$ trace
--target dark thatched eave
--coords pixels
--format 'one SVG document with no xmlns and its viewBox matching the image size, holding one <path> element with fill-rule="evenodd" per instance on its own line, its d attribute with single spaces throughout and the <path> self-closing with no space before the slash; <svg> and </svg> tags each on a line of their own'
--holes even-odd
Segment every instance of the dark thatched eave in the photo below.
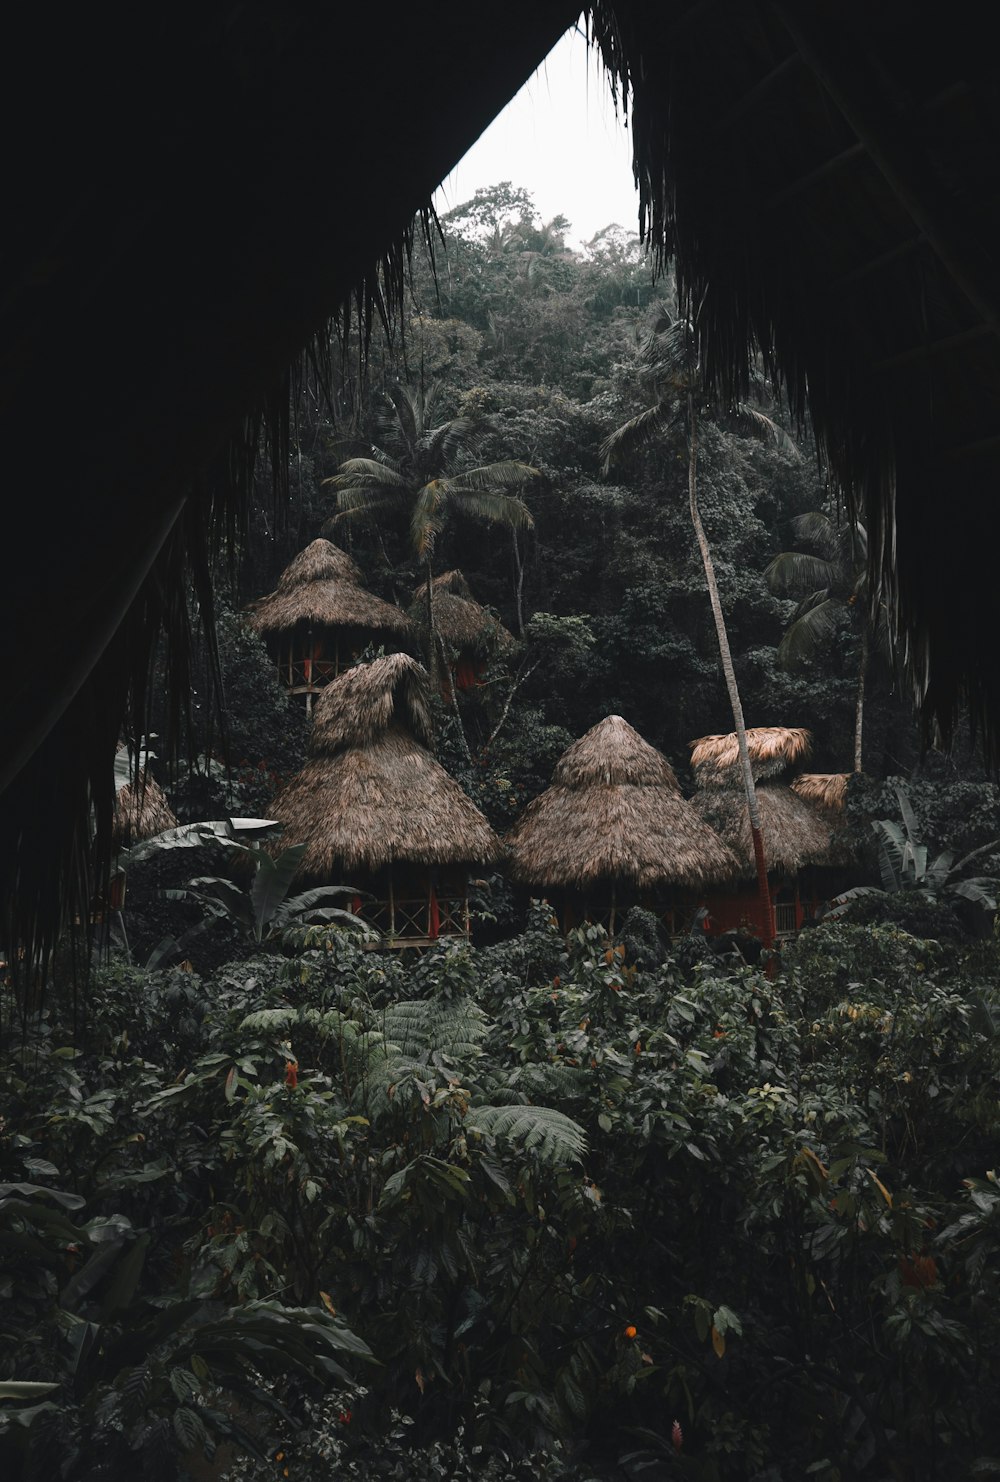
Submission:
<svg viewBox="0 0 1000 1482">
<path fill-rule="evenodd" d="M 850 842 L 846 812 L 847 791 L 852 773 L 826 774 L 803 773 L 793 779 L 790 786 L 796 795 L 813 807 L 830 829 L 829 847 L 814 863 L 834 868 L 857 866 L 860 859 L 858 848 Z"/>
<path fill-rule="evenodd" d="M 61 14 L 58 26 L 39 8 L 21 7 L 5 26 L 6 75 L 0 105 L 5 138 L 20 141 L 6 160 L 4 260 L 0 301 L 0 408 L 6 483 L 4 596 L 19 621 L 0 625 L 4 725 L 0 733 L 0 937 L 43 947 L 90 892 L 84 873 L 92 801 L 101 820 L 112 814 L 112 761 L 119 734 L 143 730 L 146 678 L 162 631 L 169 635 L 174 710 L 191 694 L 188 594 L 193 576 L 210 626 L 209 545 L 236 539 L 247 517 L 260 435 L 265 431 L 279 488 L 289 461 L 289 391 L 302 355 L 356 290 L 369 318 L 401 288 L 403 255 L 415 213 L 579 13 L 565 0 L 517 0 L 477 17 L 464 2 L 377 10 L 306 0 L 293 6 L 210 0 L 204 6 L 138 13 L 123 6 Z M 52 826 L 38 830 L 37 805 L 44 795 Z M 415 97 L 430 86 L 435 105 L 415 108 Z M 45 546 L 44 572 L 27 556 Z M 111 852 L 108 825 L 99 852 Z"/>
<path fill-rule="evenodd" d="M 985 36 L 983 7 L 960 2 L 941 25 L 920 24 L 903 2 L 759 0 L 608 0 L 592 7 L 592 30 L 630 107 L 636 171 L 651 239 L 659 254 L 675 258 L 682 304 L 695 317 L 707 381 L 726 400 L 742 395 L 757 351 L 783 383 L 796 413 L 806 413 L 834 473 L 867 524 L 873 568 L 872 602 L 887 601 L 926 719 L 950 728 L 964 699 L 993 742 L 1000 713 L 1000 670 L 993 654 L 996 613 L 992 511 L 1000 473 L 1000 301 L 995 246 L 1000 233 L 1000 60 Z"/>
<path fill-rule="evenodd" d="M 698 889 L 739 877 L 739 863 L 723 841 L 682 797 L 671 764 L 619 716 L 609 716 L 568 748 L 555 768 L 553 785 L 530 804 L 507 837 L 511 875 L 518 881 L 545 887 L 588 889 L 598 883 L 627 882 L 643 890 L 673 884 Z"/>
</svg>

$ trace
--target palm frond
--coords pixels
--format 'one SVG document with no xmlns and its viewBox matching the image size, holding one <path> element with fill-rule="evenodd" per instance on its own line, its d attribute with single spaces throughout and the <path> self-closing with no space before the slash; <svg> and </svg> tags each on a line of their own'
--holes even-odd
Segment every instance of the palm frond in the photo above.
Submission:
<svg viewBox="0 0 1000 1482">
<path fill-rule="evenodd" d="M 359 485 L 338 491 L 338 509 L 336 514 L 327 519 L 321 527 L 321 534 L 335 534 L 338 521 L 357 517 L 372 518 L 384 513 L 398 510 L 405 502 L 404 496 L 395 490 Z"/>
<path fill-rule="evenodd" d="M 771 591 L 780 594 L 793 594 L 829 589 L 833 584 L 835 572 L 831 563 L 821 557 L 799 552 L 787 551 L 776 556 L 764 571 L 764 579 Z"/>
<path fill-rule="evenodd" d="M 465 417 L 458 417 L 430 430 L 423 438 L 423 447 L 427 457 L 444 464 L 448 464 L 462 448 L 466 446 L 476 431 L 477 425 L 473 419 Z"/>
<path fill-rule="evenodd" d="M 449 488 L 447 480 L 435 479 L 424 485 L 418 494 L 411 515 L 410 528 L 413 547 L 418 557 L 425 558 L 433 551 L 436 539 L 446 524 Z"/>
<path fill-rule="evenodd" d="M 556 1165 L 579 1161 L 586 1152 L 586 1137 L 582 1127 L 566 1115 L 551 1108 L 531 1105 L 489 1105 L 473 1107 L 468 1113 L 465 1124 L 467 1132 L 477 1132 L 485 1136 L 521 1144 L 525 1151 L 535 1151 L 544 1162 Z"/>
<path fill-rule="evenodd" d="M 677 407 L 673 400 L 662 399 L 617 428 L 604 439 L 599 448 L 602 474 L 607 475 L 614 463 L 628 460 L 644 448 L 657 441 L 660 435 L 671 425 L 677 414 Z"/>
<path fill-rule="evenodd" d="M 794 517 L 791 522 L 792 531 L 797 540 L 814 547 L 831 563 L 835 560 L 839 552 L 839 529 L 826 513 L 818 510 L 812 510 Z"/>
<path fill-rule="evenodd" d="M 511 529 L 531 529 L 534 525 L 534 519 L 526 504 L 520 498 L 492 490 L 469 488 L 459 485 L 451 490 L 457 501 L 456 506 L 462 514 Z"/>
<path fill-rule="evenodd" d="M 739 433 L 776 446 L 800 459 L 802 454 L 788 432 L 761 410 L 741 401 L 733 409 L 732 418 Z"/>
<path fill-rule="evenodd" d="M 408 480 L 395 463 L 384 456 L 377 458 L 360 457 L 347 460 L 341 464 L 337 474 L 322 481 L 324 486 L 329 485 L 338 492 L 358 485 L 365 486 L 370 484 L 404 491 L 409 487 Z"/>
<path fill-rule="evenodd" d="M 540 477 L 539 470 L 518 460 L 501 460 L 490 464 L 463 470 L 455 475 L 452 482 L 463 490 L 500 490 L 521 488 L 531 480 Z"/>
<path fill-rule="evenodd" d="M 814 657 L 836 630 L 838 616 L 843 610 L 843 605 L 839 600 L 826 597 L 825 593 L 818 593 L 800 605 L 799 614 L 785 631 L 777 650 L 777 661 L 782 668 L 792 669 Z M 815 605 L 806 606 L 817 598 Z"/>
</svg>

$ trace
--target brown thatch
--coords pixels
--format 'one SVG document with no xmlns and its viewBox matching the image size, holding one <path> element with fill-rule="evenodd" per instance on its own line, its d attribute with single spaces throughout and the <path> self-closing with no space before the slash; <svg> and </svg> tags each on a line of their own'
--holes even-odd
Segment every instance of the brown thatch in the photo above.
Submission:
<svg viewBox="0 0 1000 1482">
<path fill-rule="evenodd" d="M 813 863 L 830 867 L 852 866 L 858 864 L 858 850 L 849 841 L 845 808 L 848 783 L 851 773 L 832 774 L 801 774 L 792 781 L 791 786 L 794 792 L 817 811 L 830 830 L 829 845 L 823 856 L 816 859 Z"/>
<path fill-rule="evenodd" d="M 740 874 L 736 858 L 714 831 L 703 823 L 682 796 L 671 765 L 620 716 L 608 716 L 567 749 L 555 768 L 553 785 L 529 805 L 508 836 L 512 875 L 522 882 L 552 887 L 590 887 L 599 880 L 632 882 L 641 889 L 670 884 L 700 888 L 710 882 L 734 879 Z"/>
<path fill-rule="evenodd" d="M 177 827 L 178 821 L 172 811 L 165 795 L 155 780 L 143 770 L 137 784 L 130 781 L 116 791 L 112 832 L 112 842 L 115 849 L 126 848 L 167 829 Z"/>
<path fill-rule="evenodd" d="M 847 785 L 850 774 L 845 773 L 829 774 L 809 774 L 803 773 L 793 779 L 791 787 L 802 798 L 827 810 L 831 813 L 843 814 L 846 800 Z"/>
<path fill-rule="evenodd" d="M 278 578 L 277 589 L 281 592 L 311 581 L 334 580 L 361 585 L 363 580 L 359 567 L 347 553 L 326 539 L 317 538 L 295 556 Z"/>
<path fill-rule="evenodd" d="M 397 654 L 351 669 L 327 686 L 318 700 L 308 762 L 275 799 L 271 815 L 285 825 L 280 847 L 303 842 L 307 847 L 298 873 L 304 877 L 342 878 L 353 871 L 369 874 L 393 862 L 433 865 L 494 862 L 500 851 L 499 841 L 482 814 L 423 744 L 430 736 L 428 679 L 425 671 L 412 658 Z"/>
<path fill-rule="evenodd" d="M 411 732 L 422 745 L 431 746 L 432 733 L 427 674 L 421 665 L 408 655 L 397 653 L 351 668 L 327 685 L 317 700 L 309 745 L 310 755 L 330 756 L 346 748 L 370 746 L 378 735 L 394 723 Z"/>
<path fill-rule="evenodd" d="M 466 579 L 460 570 L 451 570 L 434 579 L 430 588 L 435 629 L 451 655 L 482 655 L 493 649 L 511 647 L 516 640 L 496 617 L 474 600 Z M 427 624 L 427 582 L 416 587 L 408 616 L 417 629 L 425 633 Z"/>
<path fill-rule="evenodd" d="M 791 877 L 808 864 L 826 863 L 831 839 L 831 828 L 814 807 L 804 801 L 786 784 L 765 781 L 756 790 L 768 871 Z M 748 879 L 755 874 L 755 861 L 746 799 L 742 788 L 711 786 L 693 796 L 692 805 L 703 820 L 720 833 L 740 861 L 740 875 Z"/>
<path fill-rule="evenodd" d="M 301 623 L 316 627 L 362 629 L 404 637 L 412 632 L 410 621 L 400 608 L 377 597 L 362 585 L 360 569 L 349 555 L 327 540 L 316 539 L 296 556 L 280 576 L 275 591 L 250 605 L 247 614 L 250 625 L 261 634 L 288 632 Z"/>
<path fill-rule="evenodd" d="M 746 730 L 747 743 L 755 782 L 768 780 L 785 774 L 805 761 L 811 753 L 812 734 L 804 728 L 772 727 L 759 727 Z M 710 735 L 691 743 L 692 751 L 691 763 L 699 788 L 714 787 L 742 787 L 742 773 L 736 732 L 723 735 Z"/>
</svg>

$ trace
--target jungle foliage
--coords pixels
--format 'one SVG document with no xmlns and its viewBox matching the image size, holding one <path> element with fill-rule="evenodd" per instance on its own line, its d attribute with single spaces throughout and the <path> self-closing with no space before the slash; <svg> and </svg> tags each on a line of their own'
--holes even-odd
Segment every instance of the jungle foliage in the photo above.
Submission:
<svg viewBox="0 0 1000 1482">
<path fill-rule="evenodd" d="M 6 1477 L 116 1478 L 135 1468 L 166 1482 L 204 1453 L 222 1476 L 302 1475 L 336 1463 L 339 1476 L 470 1476 L 490 1458 L 493 1477 L 689 1477 L 705 1479 L 986 1475 L 1000 1464 L 994 1404 L 1000 1349 L 992 1313 L 1000 1251 L 1000 1195 L 994 1171 L 1000 1053 L 997 944 L 923 941 L 897 928 L 830 924 L 802 934 L 776 978 L 714 954 L 699 940 L 670 951 L 644 940 L 641 920 L 614 946 L 592 927 L 562 938 L 542 908 L 523 934 L 489 949 L 441 948 L 406 962 L 365 951 L 347 931 L 324 925 L 287 933 L 283 952 L 245 957 L 208 974 L 107 965 L 95 981 L 86 1029 L 56 1000 L 1 1063 L 0 1219 L 3 1376 L 0 1452 Z"/>
</svg>

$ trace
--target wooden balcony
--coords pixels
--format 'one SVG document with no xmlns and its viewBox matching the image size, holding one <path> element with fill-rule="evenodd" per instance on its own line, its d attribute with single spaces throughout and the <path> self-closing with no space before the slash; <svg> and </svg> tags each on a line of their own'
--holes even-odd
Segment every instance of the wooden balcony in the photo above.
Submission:
<svg viewBox="0 0 1000 1482">
<path fill-rule="evenodd" d="M 381 933 L 381 940 L 371 945 L 376 949 L 398 949 L 430 946 L 442 940 L 470 937 L 470 922 L 467 896 L 438 897 L 433 894 L 419 898 L 392 898 L 364 902 L 358 912 L 366 922 Z"/>
</svg>

